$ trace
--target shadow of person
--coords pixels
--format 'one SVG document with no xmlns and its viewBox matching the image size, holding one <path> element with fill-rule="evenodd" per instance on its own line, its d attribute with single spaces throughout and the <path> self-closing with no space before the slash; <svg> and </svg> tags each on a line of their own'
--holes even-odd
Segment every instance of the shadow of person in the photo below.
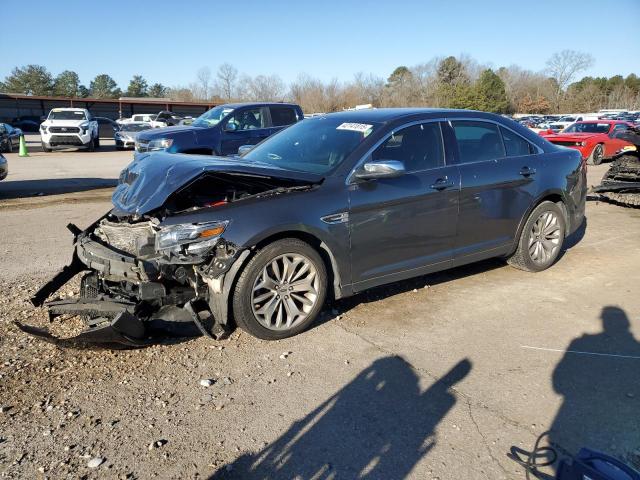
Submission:
<svg viewBox="0 0 640 480">
<path fill-rule="evenodd" d="M 555 391 L 563 396 L 563 401 L 550 430 L 550 442 L 574 454 L 583 446 L 595 449 L 628 461 L 640 447 L 640 344 L 631 333 L 629 320 L 623 309 L 607 305 L 602 311 L 603 332 L 596 334 L 586 334 L 572 341 L 562 359 L 553 372 L 553 386 Z"/>
<path fill-rule="evenodd" d="M 443 377 L 421 392 L 418 377 L 412 367 L 399 356 L 389 356 L 376 361 L 348 384 L 299 421 L 294 422 L 290 428 L 274 442 L 255 454 L 245 454 L 229 465 L 221 467 L 209 479 L 333 479 L 350 478 L 373 479 L 401 479 L 407 477 L 418 461 L 435 446 L 437 425 L 456 403 L 456 397 L 449 388 L 462 380 L 471 371 L 471 362 L 466 359 L 459 362 Z"/>
</svg>

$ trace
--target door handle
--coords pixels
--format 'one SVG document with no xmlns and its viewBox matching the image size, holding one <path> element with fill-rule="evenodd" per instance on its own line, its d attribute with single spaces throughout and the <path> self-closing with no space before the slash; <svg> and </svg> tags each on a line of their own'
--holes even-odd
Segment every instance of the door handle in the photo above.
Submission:
<svg viewBox="0 0 640 480">
<path fill-rule="evenodd" d="M 430 186 L 431 189 L 438 190 L 442 190 L 455 186 L 455 183 L 445 178 L 446 179 L 440 179 L 436 180 L 436 182 L 431 185 Z"/>
<path fill-rule="evenodd" d="M 520 170 L 519 174 L 525 177 L 528 177 L 533 175 L 537 172 L 536 171 L 534 168 L 530 168 L 526 166 Z"/>
</svg>

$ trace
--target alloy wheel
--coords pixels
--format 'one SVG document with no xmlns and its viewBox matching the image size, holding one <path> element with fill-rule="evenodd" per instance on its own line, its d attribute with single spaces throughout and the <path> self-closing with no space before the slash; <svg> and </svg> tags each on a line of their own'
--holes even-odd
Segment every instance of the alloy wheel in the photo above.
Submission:
<svg viewBox="0 0 640 480">
<path fill-rule="evenodd" d="M 546 264 L 554 259 L 560 247 L 562 230 L 561 223 L 558 217 L 554 212 L 548 211 L 542 213 L 534 223 L 531 230 L 528 244 L 529 252 L 532 261 L 540 265 Z"/>
<path fill-rule="evenodd" d="M 253 312 L 259 323 L 267 329 L 281 331 L 291 329 L 305 319 L 313 309 L 318 299 L 319 279 L 315 266 L 308 258 L 300 254 L 291 253 L 278 256 L 269 262 L 262 270 L 253 284 L 251 303 Z"/>
</svg>

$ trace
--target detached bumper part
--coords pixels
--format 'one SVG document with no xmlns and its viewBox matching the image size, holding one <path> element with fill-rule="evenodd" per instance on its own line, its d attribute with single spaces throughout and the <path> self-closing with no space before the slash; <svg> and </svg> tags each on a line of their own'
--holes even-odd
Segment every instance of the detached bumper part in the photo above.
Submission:
<svg viewBox="0 0 640 480">
<path fill-rule="evenodd" d="M 142 321 L 132 314 L 123 310 L 111 320 L 102 317 L 90 320 L 88 329 L 82 332 L 75 337 L 69 338 L 59 338 L 52 335 L 47 329 L 43 329 L 15 322 L 16 326 L 24 332 L 60 346 L 72 346 L 77 344 L 88 343 L 118 344 L 126 346 L 137 347 L 146 346 L 152 344 L 152 340 L 144 337 L 145 332 L 145 328 Z"/>
</svg>

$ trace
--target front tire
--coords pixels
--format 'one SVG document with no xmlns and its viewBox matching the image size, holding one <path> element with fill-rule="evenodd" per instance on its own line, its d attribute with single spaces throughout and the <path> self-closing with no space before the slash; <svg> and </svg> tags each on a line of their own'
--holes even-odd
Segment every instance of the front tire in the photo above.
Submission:
<svg viewBox="0 0 640 480">
<path fill-rule="evenodd" d="M 594 148 L 589 157 L 588 162 L 589 163 L 593 165 L 599 165 L 602 163 L 604 156 L 604 148 L 602 144 L 597 144 Z"/>
<path fill-rule="evenodd" d="M 95 150 L 95 140 L 96 139 L 92 138 L 91 139 L 87 145 L 87 147 L 86 147 L 88 152 L 94 152 Z"/>
<path fill-rule="evenodd" d="M 233 315 L 238 326 L 252 335 L 263 340 L 276 340 L 291 337 L 307 329 L 319 315 L 326 297 L 327 283 L 327 274 L 325 264 L 316 250 L 308 244 L 295 238 L 288 238 L 274 242 L 259 250 L 246 266 L 240 275 L 233 294 Z"/>
<path fill-rule="evenodd" d="M 47 144 L 43 141 L 41 143 L 42 149 L 45 153 L 49 153 L 53 150 L 51 148 L 47 146 Z"/>
<path fill-rule="evenodd" d="M 557 204 L 550 201 L 544 201 L 531 212 L 522 230 L 516 251 L 507 261 L 510 265 L 523 271 L 534 272 L 542 271 L 550 267 L 556 260 L 561 251 L 564 241 L 566 230 L 566 225 L 563 211 Z"/>
</svg>

